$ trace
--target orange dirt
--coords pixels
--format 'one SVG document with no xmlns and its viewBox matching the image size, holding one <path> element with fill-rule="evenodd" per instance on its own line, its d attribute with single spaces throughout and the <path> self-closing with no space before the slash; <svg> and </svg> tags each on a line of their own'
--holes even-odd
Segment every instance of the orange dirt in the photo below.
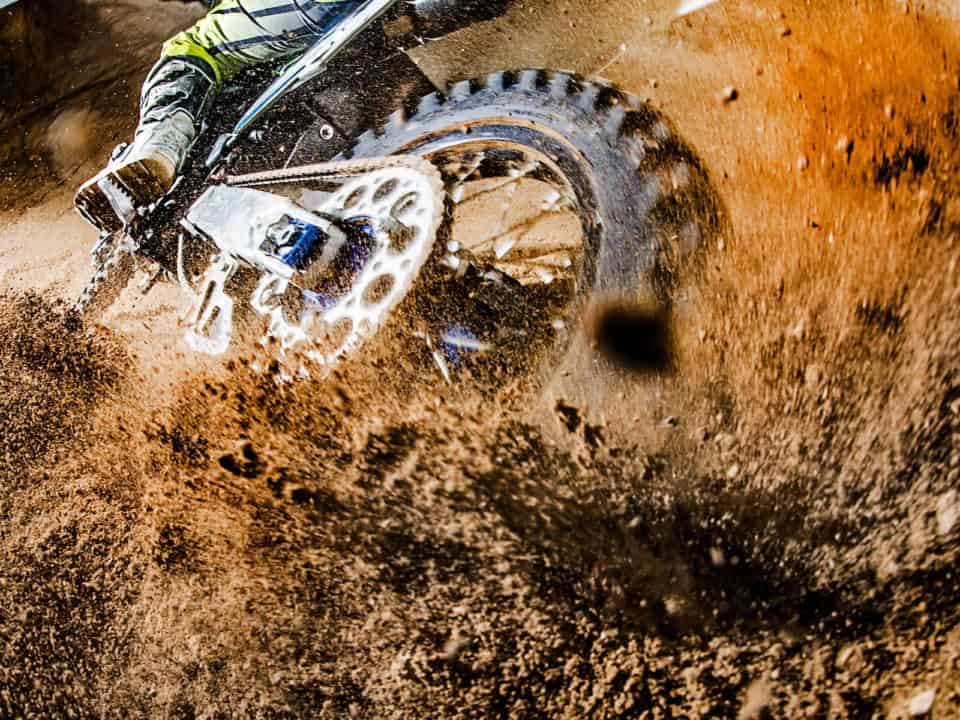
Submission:
<svg viewBox="0 0 960 720">
<path fill-rule="evenodd" d="M 424 61 L 437 76 L 473 74 L 507 63 L 595 70 L 664 108 L 703 156 L 727 205 L 734 236 L 709 252 L 703 273 L 680 292 L 672 321 L 673 373 L 634 378 L 628 392 L 587 408 L 560 404 L 556 417 L 394 383 L 388 351 L 374 353 L 326 383 L 278 387 L 237 360 L 221 370 L 191 371 L 166 306 L 127 299 L 100 330 L 86 329 L 23 287 L 59 283 L 47 294 L 69 297 L 73 281 L 64 277 L 89 239 L 62 218 L 32 252 L 15 245 L 65 204 L 56 198 L 24 218 L 9 218 L 0 240 L 6 294 L 0 302 L 0 420 L 0 715 L 35 717 L 854 717 L 960 716 L 960 580 L 956 571 L 960 538 L 960 292 L 957 276 L 960 45 L 951 21 L 896 2 L 720 2 L 685 19 L 670 20 L 671 4 L 558 0 L 440 44 Z"/>
</svg>

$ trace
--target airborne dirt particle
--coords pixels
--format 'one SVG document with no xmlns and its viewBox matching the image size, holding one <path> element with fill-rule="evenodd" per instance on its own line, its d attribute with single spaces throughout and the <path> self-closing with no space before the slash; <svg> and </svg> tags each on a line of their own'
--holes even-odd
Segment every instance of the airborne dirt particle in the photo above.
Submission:
<svg viewBox="0 0 960 720">
<path fill-rule="evenodd" d="M 743 704 L 738 715 L 738 720 L 761 720 L 768 715 L 768 710 L 771 700 L 771 688 L 768 680 L 763 678 L 753 681 L 748 687 L 743 702 Z"/>
<path fill-rule="evenodd" d="M 940 535 L 945 537 L 949 535 L 955 526 L 960 515 L 960 498 L 956 490 L 951 490 L 943 494 L 937 502 L 936 509 L 937 528 Z"/>
<path fill-rule="evenodd" d="M 740 92 L 732 85 L 727 85 L 720 90 L 717 94 L 717 98 L 720 103 L 726 105 L 735 101 L 739 98 Z"/>
<path fill-rule="evenodd" d="M 922 717 L 927 715 L 933 706 L 936 695 L 936 691 L 931 689 L 919 693 L 910 699 L 908 710 L 911 717 Z"/>
</svg>

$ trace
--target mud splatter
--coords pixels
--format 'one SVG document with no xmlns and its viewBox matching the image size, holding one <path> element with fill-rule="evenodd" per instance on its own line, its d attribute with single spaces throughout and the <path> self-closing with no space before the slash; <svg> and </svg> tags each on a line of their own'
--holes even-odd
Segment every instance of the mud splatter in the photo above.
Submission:
<svg viewBox="0 0 960 720">
<path fill-rule="evenodd" d="M 933 716 L 954 717 L 960 702 L 956 497 L 960 471 L 960 293 L 956 277 L 959 186 L 954 181 L 957 41 L 924 17 L 874 3 L 791 3 L 743 8 L 718 4 L 671 27 L 646 57 L 632 43 L 608 73 L 628 86 L 651 88 L 705 152 L 730 209 L 736 236 L 706 259 L 699 279 L 681 292 L 674 309 L 675 375 L 654 379 L 648 405 L 621 407 L 619 415 L 597 420 L 589 408 L 551 401 L 546 419 L 512 407 L 392 381 L 389 362 L 360 363 L 326 384 L 278 387 L 237 361 L 221 375 L 191 378 L 169 395 L 143 403 L 112 344 L 60 320 L 37 324 L 37 299 L 12 299 L 6 305 L 0 384 L 12 399 L 21 375 L 42 394 L 20 417 L 13 400 L 1 406 L 29 430 L 11 440 L 3 477 L 0 584 L 0 715 L 99 717 L 698 717 L 907 717 L 912 700 L 934 688 Z M 718 111 L 714 92 L 735 80 L 741 98 Z M 31 456 L 28 439 L 49 426 L 53 440 Z M 845 40 L 835 30 L 843 21 L 864 35 Z M 899 126 L 885 123 L 888 94 Z"/>
</svg>

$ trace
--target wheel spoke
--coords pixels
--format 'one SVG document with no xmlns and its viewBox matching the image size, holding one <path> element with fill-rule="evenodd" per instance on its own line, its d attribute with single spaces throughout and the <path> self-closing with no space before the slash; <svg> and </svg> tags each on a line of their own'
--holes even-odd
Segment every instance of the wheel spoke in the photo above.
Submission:
<svg viewBox="0 0 960 720">
<path fill-rule="evenodd" d="M 561 174 L 528 148 L 483 147 L 471 144 L 435 160 L 440 165 L 447 180 L 448 193 L 454 204 L 454 221 L 452 236 L 455 246 L 484 262 L 489 263 L 523 284 L 539 284 L 574 279 L 582 245 L 582 233 L 572 189 Z"/>
</svg>

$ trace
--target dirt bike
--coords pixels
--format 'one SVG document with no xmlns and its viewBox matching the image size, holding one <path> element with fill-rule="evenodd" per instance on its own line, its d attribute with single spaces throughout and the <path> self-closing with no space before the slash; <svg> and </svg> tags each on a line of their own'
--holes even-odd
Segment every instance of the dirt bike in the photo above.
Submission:
<svg viewBox="0 0 960 720">
<path fill-rule="evenodd" d="M 504 13 L 509 0 L 425 1 L 371 0 L 276 76 L 251 104 L 241 102 L 250 89 L 242 83 L 225 96 L 193 152 L 208 162 L 194 161 L 164 200 L 149 208 L 137 208 L 136 219 L 117 232 L 103 232 L 92 253 L 96 270 L 78 305 L 90 315 L 110 306 L 138 269 L 149 269 L 147 288 L 160 278 L 179 283 L 194 299 L 186 319 L 188 342 L 199 351 L 220 355 L 229 348 L 237 327 L 256 319 L 266 341 L 303 373 L 326 372 L 379 331 L 388 319 L 409 318 L 402 334 L 431 359 L 446 379 L 471 362 L 501 364 L 508 356 L 517 367 L 547 372 L 568 347 L 586 298 L 594 293 L 631 294 L 644 281 L 668 295 L 681 265 L 723 227 L 722 210 L 702 163 L 661 112 L 600 79 L 540 69 L 499 72 L 455 84 L 442 93 L 403 50 Z"/>
</svg>

